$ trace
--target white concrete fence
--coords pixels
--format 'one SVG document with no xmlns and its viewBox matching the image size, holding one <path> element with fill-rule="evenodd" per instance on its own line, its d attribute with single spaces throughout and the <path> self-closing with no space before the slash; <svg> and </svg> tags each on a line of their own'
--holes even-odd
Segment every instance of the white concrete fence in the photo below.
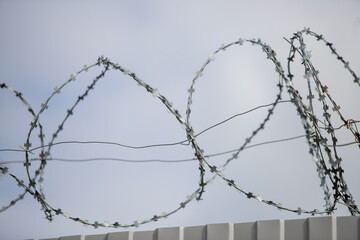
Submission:
<svg viewBox="0 0 360 240">
<path fill-rule="evenodd" d="M 203 226 L 160 228 L 153 231 L 131 231 L 117 232 L 105 234 L 81 236 L 70 236 L 57 238 L 43 239 L 41 240 L 360 240 L 360 217 L 354 216 L 349 216 L 345 217 L 314 217 L 305 219 L 287 220 L 271 220 L 243 223 L 234 223 L 210 224 Z"/>
</svg>

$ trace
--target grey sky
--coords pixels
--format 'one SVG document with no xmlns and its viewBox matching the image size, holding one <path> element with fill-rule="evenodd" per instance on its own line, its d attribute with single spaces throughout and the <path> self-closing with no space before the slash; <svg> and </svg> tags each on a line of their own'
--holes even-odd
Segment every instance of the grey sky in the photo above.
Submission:
<svg viewBox="0 0 360 240">
<path fill-rule="evenodd" d="M 350 64 L 355 73 L 360 73 L 359 53 L 360 49 L 360 1 L 130 1 L 20 1 L 0 0 L 0 81 L 21 92 L 37 112 L 46 98 L 72 74 L 93 63 L 102 55 L 130 70 L 169 99 L 184 117 L 188 91 L 192 79 L 210 54 L 223 44 L 243 39 L 260 38 L 275 50 L 282 66 L 286 67 L 289 45 L 282 37 L 290 38 L 293 33 L 306 27 L 324 36 Z M 74 216 L 94 221 L 129 223 L 150 218 L 154 215 L 173 210 L 198 187 L 199 174 L 197 162 L 167 164 L 155 163 L 137 164 L 106 161 L 86 163 L 49 162 L 46 168 L 44 187 L 48 202 Z M 133 145 L 143 145 L 181 141 L 187 137 L 176 120 L 158 100 L 136 85 L 133 80 L 112 70 L 76 109 L 56 141 L 75 140 L 84 141 L 91 140 L 110 141 Z M 259 48 L 248 45 L 233 48 L 219 54 L 196 84 L 191 120 L 196 133 L 237 113 L 275 101 L 278 79 L 273 66 Z M 314 164 L 309 154 L 305 139 L 299 139 L 284 143 L 268 145 L 245 150 L 236 162 L 231 163 L 223 174 L 232 178 L 243 188 L 292 208 L 321 209 L 324 203 Z M 288 219 L 308 216 L 284 212 L 247 198 L 219 179 L 206 188 L 203 201 L 190 203 L 186 208 L 167 219 L 141 226 L 138 230 L 175 226 L 188 226 L 224 222 L 242 222 L 269 219 Z M 27 195 L 24 200 L 0 214 L 0 239 L 44 238 L 69 235 L 102 233 L 124 230 L 86 227 L 59 216 L 49 224 L 35 199 Z M 312 59 L 323 80 L 347 117 L 359 120 L 359 90 L 350 75 L 325 47 L 311 38 L 306 38 L 307 47 L 312 51 Z M 73 145 L 53 146 L 52 156 L 62 158 L 114 157 L 128 159 L 181 159 L 194 157 L 190 146 L 165 147 L 143 150 L 136 150 L 100 145 Z M 199 136 L 198 141 L 207 154 L 237 149 L 260 123 L 268 111 L 264 108 L 234 120 Z M 0 148 L 16 148 L 24 143 L 32 119 L 23 105 L 8 92 L 0 91 Z M 96 68 L 83 75 L 52 99 L 40 120 L 43 125 L 47 142 L 61 122 L 67 111 L 101 70 Z M 264 131 L 254 138 L 254 143 L 296 136 L 304 134 L 294 106 L 288 102 L 279 105 Z M 344 161 L 345 176 L 356 201 L 360 200 L 359 150 L 354 145 L 338 150 Z M 0 176 L 0 208 L 23 192 L 8 176 Z M 305 91 L 303 70 L 299 64 L 294 68 L 296 88 Z M 23 160 L 23 154 L 1 152 L 0 161 Z M 8 169 L 25 179 L 25 171 L 21 164 L 10 164 Z M 341 142 L 354 141 L 344 128 Z M 223 156 L 209 160 L 215 164 L 222 163 L 227 158 Z M 348 215 L 347 209 L 340 206 L 337 215 Z M 285 90 L 282 99 L 289 99 Z M 37 138 L 33 137 L 32 141 L 36 146 Z"/>
</svg>

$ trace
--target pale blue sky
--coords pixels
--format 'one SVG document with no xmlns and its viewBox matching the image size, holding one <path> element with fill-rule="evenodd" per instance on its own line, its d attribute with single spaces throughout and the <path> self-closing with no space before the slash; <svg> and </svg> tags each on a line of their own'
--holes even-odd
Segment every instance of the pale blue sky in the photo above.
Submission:
<svg viewBox="0 0 360 240">
<path fill-rule="evenodd" d="M 271 45 L 285 69 L 289 46 L 283 37 L 290 38 L 293 33 L 306 27 L 324 36 L 350 64 L 355 73 L 360 73 L 360 1 L 131 1 L 20 1 L 0 0 L 0 81 L 21 92 L 37 112 L 46 98 L 72 74 L 93 63 L 102 55 L 130 70 L 169 99 L 184 117 L 188 90 L 192 79 L 210 54 L 222 45 L 240 39 L 260 38 Z M 198 187 L 198 163 L 148 164 L 106 162 L 80 163 L 49 162 L 46 168 L 44 186 L 48 202 L 74 216 L 90 220 L 126 223 L 144 220 L 176 208 Z M 111 141 L 132 145 L 141 145 L 180 141 L 186 138 L 184 131 L 173 116 L 169 114 L 163 105 L 124 75 L 112 71 L 96 85 L 94 90 L 69 119 L 56 141 L 75 140 L 92 140 Z M 234 47 L 220 54 L 208 68 L 196 86 L 192 116 L 193 129 L 198 132 L 234 114 L 248 110 L 259 105 L 271 103 L 275 99 L 277 79 L 274 67 L 260 50 L 249 45 Z M 322 193 L 313 163 L 304 138 L 288 142 L 249 149 L 240 154 L 237 162 L 231 163 L 224 174 L 234 179 L 244 189 L 292 208 L 323 209 Z M 289 219 L 308 216 L 284 212 L 247 198 L 218 179 L 207 187 L 202 201 L 190 203 L 185 209 L 166 219 L 130 230 L 142 230 L 174 226 L 189 226 L 225 222 L 243 222 L 270 219 Z M 46 238 L 82 234 L 96 234 L 125 230 L 85 227 L 58 215 L 51 224 L 46 220 L 37 201 L 26 195 L 25 199 L 0 215 L 0 239 Z M 307 46 L 312 52 L 312 60 L 324 81 L 348 118 L 360 119 L 360 112 L 357 104 L 360 100 L 360 89 L 352 83 L 353 79 L 327 49 L 313 39 L 306 38 Z M 129 159 L 181 159 L 194 157 L 190 146 L 166 147 L 136 151 L 123 148 L 98 145 L 62 145 L 53 148 L 52 156 L 62 158 L 115 157 Z M 267 109 L 262 109 L 232 121 L 200 136 L 197 140 L 207 154 L 238 148 L 267 113 Z M 0 148 L 17 148 L 25 142 L 31 119 L 24 106 L 7 91 L 0 91 Z M 94 69 L 83 75 L 52 99 L 41 120 L 48 141 L 76 99 L 86 88 L 99 71 Z M 303 130 L 293 105 L 286 103 L 279 105 L 265 130 L 254 139 L 254 143 L 302 135 Z M 341 150 L 346 179 L 356 201 L 360 200 L 359 150 L 353 145 Z M 22 192 L 8 176 L 0 176 L 0 208 Z M 23 153 L 0 153 L 0 161 L 23 160 Z M 297 66 L 295 83 L 301 90 L 305 86 L 302 67 Z M 21 164 L 10 164 L 8 169 L 25 179 L 25 172 Z M 342 142 L 352 140 L 344 129 Z M 349 214 L 340 205 L 336 215 Z M 226 160 L 225 156 L 212 159 L 213 164 Z M 285 91 L 282 98 L 289 99 Z"/>
</svg>

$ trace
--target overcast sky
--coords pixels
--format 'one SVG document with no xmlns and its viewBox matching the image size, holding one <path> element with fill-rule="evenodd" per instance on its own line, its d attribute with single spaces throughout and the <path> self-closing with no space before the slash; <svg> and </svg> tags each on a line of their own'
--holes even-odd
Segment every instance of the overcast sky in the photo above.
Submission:
<svg viewBox="0 0 360 240">
<path fill-rule="evenodd" d="M 360 2 L 356 0 L 292 1 L 48 1 L 22 1 L 0 0 L 0 80 L 20 92 L 37 113 L 56 87 L 67 81 L 70 75 L 94 63 L 102 55 L 132 72 L 167 98 L 180 113 L 185 116 L 188 90 L 195 75 L 211 53 L 221 46 L 239 39 L 260 38 L 274 49 L 281 64 L 285 69 L 290 45 L 282 37 L 291 38 L 293 33 L 306 27 L 324 36 L 349 63 L 356 73 L 360 74 Z M 199 175 L 198 162 L 166 163 L 128 163 L 102 160 L 91 162 L 49 162 L 45 168 L 44 187 L 47 201 L 55 208 L 61 208 L 72 216 L 94 221 L 129 224 L 174 210 L 198 188 Z M 115 71 L 110 71 L 78 106 L 65 124 L 56 141 L 108 141 L 137 146 L 177 142 L 186 139 L 186 134 L 174 116 L 170 114 L 162 103 L 136 84 L 131 78 Z M 259 47 L 244 43 L 244 46 L 234 46 L 218 54 L 195 85 L 191 121 L 195 134 L 233 115 L 264 104 L 272 103 L 276 99 L 278 78 L 273 65 Z M 293 209 L 323 210 L 324 203 L 319 180 L 304 137 L 287 142 L 265 145 L 244 150 L 236 161 L 229 164 L 224 173 L 245 190 Z M 206 188 L 202 201 L 189 203 L 186 208 L 167 218 L 129 230 L 135 231 L 175 226 L 189 226 L 228 222 L 244 222 L 269 219 L 288 219 L 309 217 L 279 210 L 254 200 L 250 200 L 218 178 Z M 0 239 L 45 238 L 84 234 L 96 234 L 125 230 L 87 227 L 57 215 L 51 224 L 46 220 L 39 203 L 27 194 L 23 200 L 0 214 Z M 360 89 L 351 76 L 322 43 L 308 37 L 304 39 L 311 54 L 314 65 L 347 119 L 360 119 Z M 52 158 L 77 159 L 102 158 L 180 160 L 194 157 L 192 147 L 182 145 L 136 150 L 113 146 L 94 144 L 64 144 L 52 147 Z M 262 108 L 215 128 L 199 136 L 198 142 L 206 155 L 239 148 L 266 116 L 268 108 Z M 32 119 L 25 106 L 9 91 L 1 89 L 0 96 L 0 149 L 10 148 L 17 149 L 24 144 Z M 48 143 L 68 111 L 102 68 L 94 68 L 80 75 L 49 102 L 48 109 L 39 117 Z M 304 135 L 303 129 L 294 105 L 284 102 L 278 106 L 264 130 L 253 139 L 252 144 Z M 360 201 L 359 149 L 355 144 L 339 149 L 347 182 L 355 200 Z M 23 192 L 9 176 L 0 175 L 0 209 Z M 300 61 L 294 64 L 295 86 L 305 93 L 306 86 Z M 0 152 L 0 162 L 20 160 L 24 162 L 24 153 Z M 13 173 L 26 181 L 25 170 L 22 163 L 4 165 Z M 339 143 L 345 143 L 355 140 L 343 127 L 339 132 Z M 212 164 L 221 165 L 231 154 L 209 159 Z M 347 209 L 339 205 L 335 215 L 349 215 Z M 38 145 L 37 128 L 30 139 L 34 147 Z M 32 176 L 38 164 L 34 162 L 30 168 Z M 285 90 L 282 99 L 290 99 Z M 207 168 L 207 179 L 212 176 Z"/>
</svg>

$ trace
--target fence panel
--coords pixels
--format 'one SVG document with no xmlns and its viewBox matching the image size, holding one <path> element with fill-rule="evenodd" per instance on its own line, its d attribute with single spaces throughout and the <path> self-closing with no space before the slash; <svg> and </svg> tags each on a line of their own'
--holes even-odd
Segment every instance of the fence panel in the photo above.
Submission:
<svg viewBox="0 0 360 240">
<path fill-rule="evenodd" d="M 233 240 L 233 224 L 229 223 L 224 223 L 226 224 L 211 224 L 207 225 L 206 232 L 207 240 L 220 240 L 218 239 L 227 240 Z"/>
<path fill-rule="evenodd" d="M 84 240 L 85 238 L 83 236 L 79 235 L 74 235 L 76 236 L 72 236 L 60 237 L 59 240 Z"/>
<path fill-rule="evenodd" d="M 129 232 L 130 231 L 126 232 L 117 232 L 109 233 L 108 236 L 107 240 L 133 240 L 133 232 Z M 88 240 L 87 238 L 86 240 Z"/>
<path fill-rule="evenodd" d="M 138 232 L 134 232 L 133 235 L 133 240 L 153 240 L 153 237 L 154 231 L 140 231 Z"/>
<path fill-rule="evenodd" d="M 240 223 L 234 224 L 234 240 L 257 240 L 257 223 L 255 222 L 250 222 L 248 223 Z"/>
<path fill-rule="evenodd" d="M 83 236 L 70 236 L 57 238 L 41 239 L 44 240 L 360 240 L 360 216 L 334 217 L 329 217 L 314 217 L 305 219 L 287 220 L 271 220 L 243 223 L 232 223 L 210 224 L 202 226 L 160 228 L 153 231 L 137 231 L 133 232 L 129 231 Z"/>
<path fill-rule="evenodd" d="M 353 216 L 349 217 L 338 217 L 336 218 L 337 222 L 337 239 L 346 240 L 350 240 L 354 239 L 359 240 L 360 238 L 360 218 L 358 217 Z"/>
<path fill-rule="evenodd" d="M 182 240 L 183 238 L 183 228 L 181 227 L 175 227 L 173 228 L 161 228 L 156 230 L 154 238 L 158 240 Z"/>
<path fill-rule="evenodd" d="M 334 223 L 334 221 L 335 217 L 315 217 L 309 219 L 309 240 L 323 240 L 321 239 L 328 240 L 335 240 L 334 231 L 336 231 L 336 227 Z"/>
<path fill-rule="evenodd" d="M 309 233 L 308 226 L 308 219 L 297 219 L 295 220 L 286 220 L 284 224 L 284 231 L 285 240 L 308 240 Z"/>
<path fill-rule="evenodd" d="M 257 224 L 257 240 L 284 240 L 284 226 L 283 220 L 268 220 L 266 221 L 258 221 Z"/>
<path fill-rule="evenodd" d="M 206 226 L 195 226 L 191 227 L 185 227 L 184 230 L 184 240 L 206 240 Z"/>
</svg>

